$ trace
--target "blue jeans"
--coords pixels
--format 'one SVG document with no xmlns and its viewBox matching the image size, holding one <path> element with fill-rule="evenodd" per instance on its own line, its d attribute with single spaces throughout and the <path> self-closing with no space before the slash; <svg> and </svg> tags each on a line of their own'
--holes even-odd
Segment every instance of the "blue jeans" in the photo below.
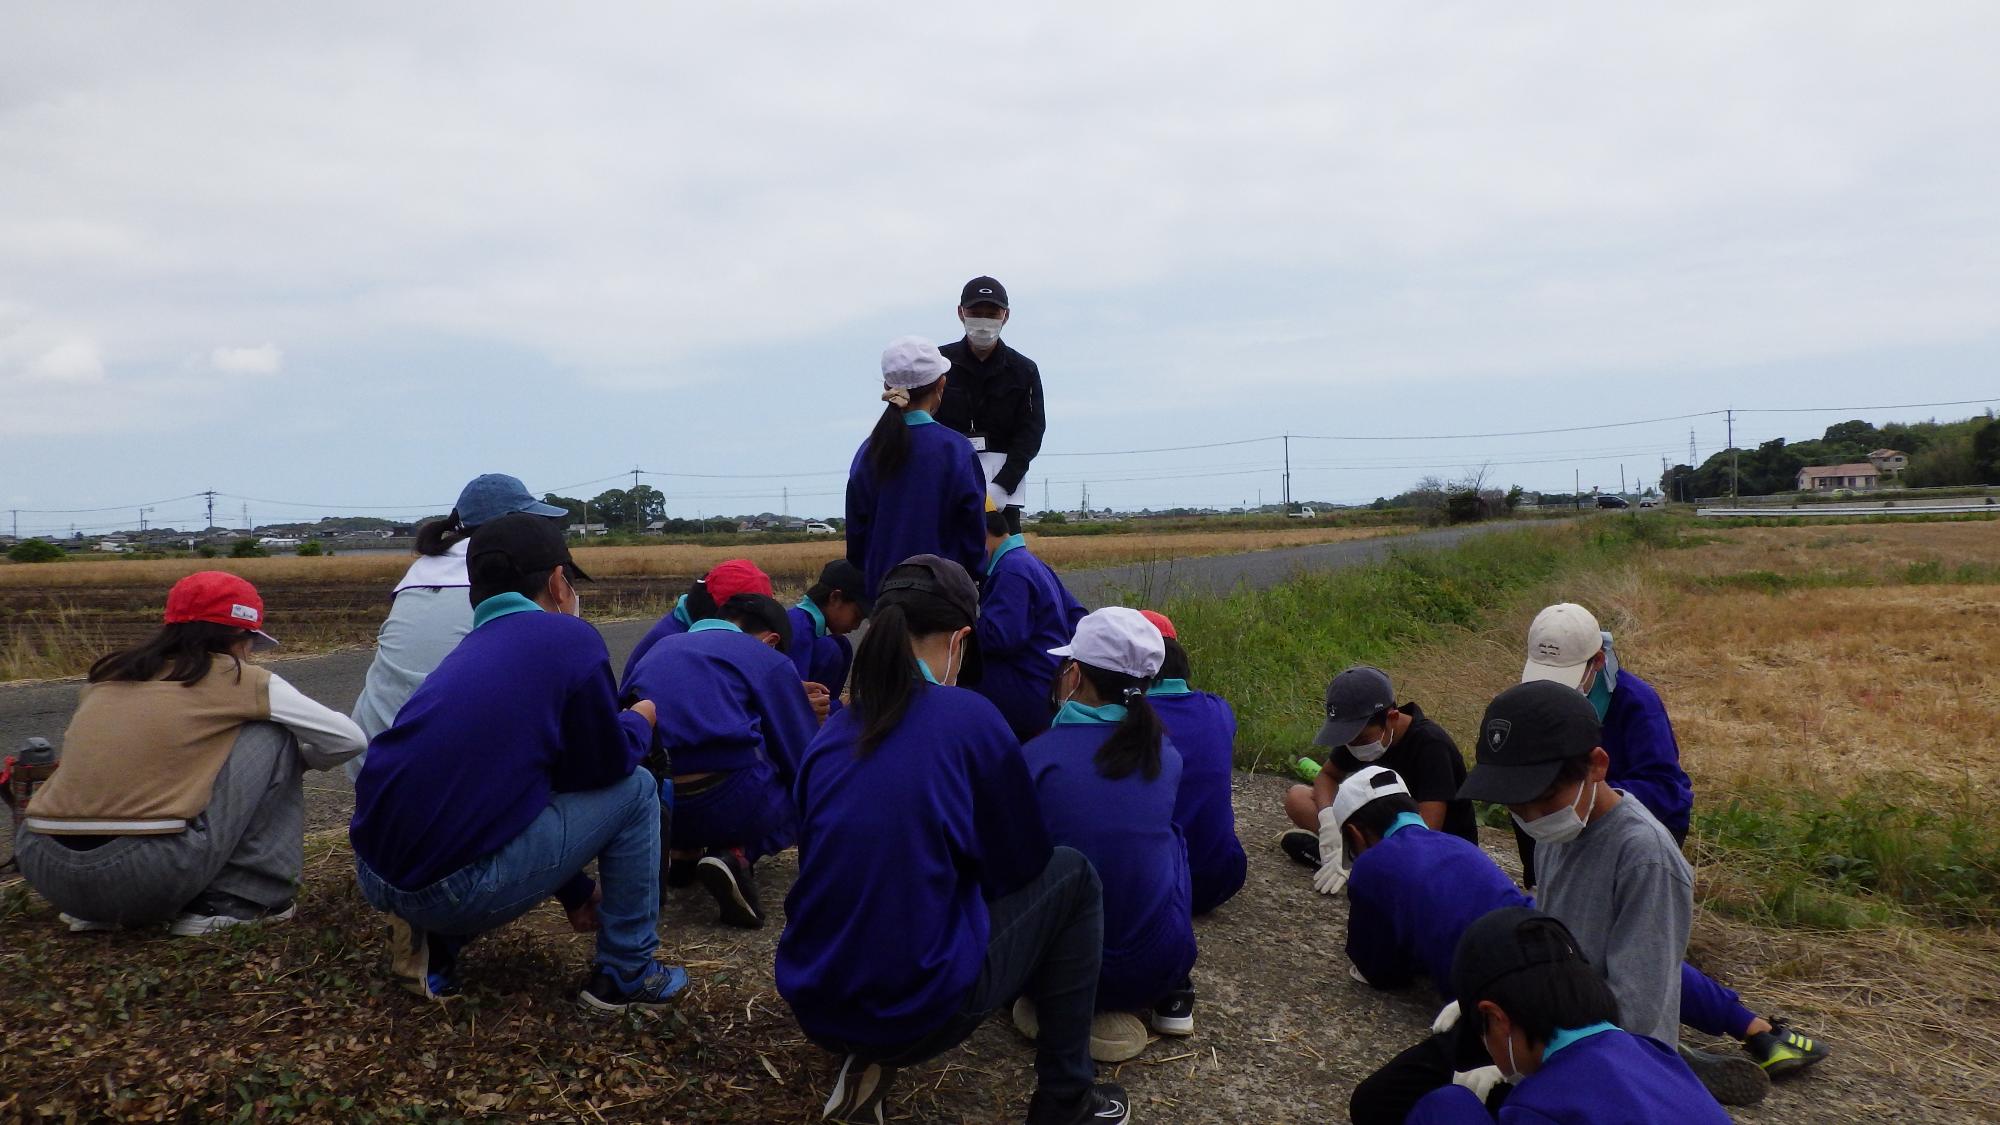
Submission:
<svg viewBox="0 0 2000 1125">
<path fill-rule="evenodd" d="M 519 836 L 497 851 L 417 890 L 403 890 L 384 881 L 357 858 L 357 876 L 363 895 L 373 907 L 398 916 L 420 930 L 467 938 L 499 927 L 537 906 L 595 858 L 603 896 L 597 911 L 602 925 L 596 941 L 596 961 L 628 983 L 650 970 L 658 940 L 661 805 L 657 785 L 647 771 L 636 770 L 624 779 L 600 790 L 554 794 L 549 805 Z"/>
</svg>

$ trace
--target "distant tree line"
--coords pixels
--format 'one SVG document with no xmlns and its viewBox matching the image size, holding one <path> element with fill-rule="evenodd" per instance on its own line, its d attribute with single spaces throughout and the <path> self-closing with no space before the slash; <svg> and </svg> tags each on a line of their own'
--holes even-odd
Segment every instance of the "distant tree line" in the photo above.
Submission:
<svg viewBox="0 0 2000 1125">
<path fill-rule="evenodd" d="M 1788 442 L 1781 437 L 1737 452 L 1738 495 L 1767 495 L 1796 491 L 1799 470 L 1808 466 L 1865 462 L 1877 449 L 1894 449 L 1910 457 L 1900 482 L 1914 488 L 2000 483 L 2000 423 L 1991 414 L 1954 422 L 1889 423 L 1879 427 L 1858 419 L 1830 425 L 1819 438 Z M 1661 492 L 1674 500 L 1730 495 L 1731 451 L 1721 450 L 1696 467 L 1675 464 L 1661 479 Z"/>
</svg>

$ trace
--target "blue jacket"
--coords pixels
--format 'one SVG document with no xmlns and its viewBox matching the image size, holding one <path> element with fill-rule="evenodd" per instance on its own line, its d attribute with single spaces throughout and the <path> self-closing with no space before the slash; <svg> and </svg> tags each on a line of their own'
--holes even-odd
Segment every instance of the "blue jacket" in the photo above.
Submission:
<svg viewBox="0 0 2000 1125">
<path fill-rule="evenodd" d="M 1022 747 L 1052 842 L 1079 850 L 1096 868 L 1104 887 L 1104 949 L 1097 1001 L 1099 1010 L 1148 1008 L 1189 973 L 1197 956 L 1186 845 L 1172 815 L 1182 776 L 1182 757 L 1170 741 L 1163 741 L 1160 773 L 1150 781 L 1139 771 L 1115 780 L 1102 776 L 1093 757 L 1116 727 L 1110 723 L 1058 724 Z M 1122 708 L 1106 708 L 1113 714 L 1122 716 Z"/>
<path fill-rule="evenodd" d="M 676 774 L 746 769 L 765 759 L 786 782 L 794 775 L 799 757 L 819 727 L 791 661 L 783 654 L 725 621 L 711 620 L 698 623 L 688 632 L 664 639 L 643 657 L 622 689 L 623 697 L 651 699 L 657 708 L 656 738 Z"/>
<path fill-rule="evenodd" d="M 852 461 L 846 494 L 845 527 L 848 560 L 864 571 L 868 595 L 873 598 L 885 573 L 909 557 L 929 552 L 959 563 L 972 575 L 978 575 L 985 559 L 985 519 L 986 482 L 977 455 L 966 437 L 923 417 L 908 427 L 909 457 L 899 474 L 879 481 L 866 463 L 870 443 L 864 442 Z"/>
<path fill-rule="evenodd" d="M 1603 722 L 1603 746 L 1609 759 L 1606 783 L 1636 797 L 1677 839 L 1688 832 L 1693 796 L 1690 779 L 1681 767 L 1679 750 L 1666 710 L 1655 689 L 1628 670 L 1620 668 Z"/>
<path fill-rule="evenodd" d="M 1355 858 L 1347 886 L 1350 907 L 1345 951 L 1373 987 L 1387 989 L 1408 986 L 1419 973 L 1426 974 L 1444 1001 L 1451 1001 L 1451 965 L 1460 936 L 1472 923 L 1496 908 L 1534 905 L 1480 847 L 1450 833 L 1433 831 L 1419 823 L 1391 829 L 1388 837 Z"/>
<path fill-rule="evenodd" d="M 974 689 L 994 703 L 1019 738 L 1026 742 L 1048 728 L 1051 716 L 1050 697 L 1051 684 L 1061 661 L 1048 650 L 1068 644 L 1085 611 L 1049 566 L 1026 549 L 1024 537 L 1015 534 L 1004 541 L 975 575 L 982 575 L 980 615 L 975 627 L 984 672 Z"/>
<path fill-rule="evenodd" d="M 1182 775 L 1172 818 L 1186 840 L 1196 914 L 1203 913 L 1234 893 L 1242 885 L 1247 859 L 1235 830 L 1232 795 L 1233 747 L 1237 723 L 1229 703 L 1214 694 L 1189 690 L 1184 681 L 1166 680 L 1149 692 L 1149 699 L 1182 757 Z"/>
<path fill-rule="evenodd" d="M 1727 1125 L 1732 1119 L 1705 1089 L 1671 1046 L 1614 1028 L 1561 1047 L 1512 1089 L 1496 1117 L 1500 1125 Z M 1492 1125 L 1495 1119 L 1475 1095 L 1463 1087 L 1447 1085 L 1420 1099 L 1406 1119 L 1406 1125 Z"/>
<path fill-rule="evenodd" d="M 853 649 L 849 638 L 828 633 L 823 616 L 808 598 L 788 611 L 791 627 L 792 644 L 787 652 L 803 682 L 818 683 L 828 688 L 832 696 L 830 710 L 840 709 L 839 696 L 847 680 L 851 666 Z"/>
<path fill-rule="evenodd" d="M 792 789 L 799 816 L 799 872 L 785 901 L 786 925 L 776 952 L 776 985 L 803 1027 L 811 1035 L 877 1045 L 908 1044 L 940 1028 L 955 1014 L 983 968 L 989 936 L 988 902 L 1019 889 L 1044 871 L 1052 851 L 1018 744 L 992 706 L 971 691 L 945 686 L 919 686 L 900 724 L 866 758 L 857 754 L 859 727 L 852 707 L 830 718 L 806 750 Z"/>
<path fill-rule="evenodd" d="M 382 879 L 403 890 L 418 890 L 507 845 L 549 806 L 552 793 L 601 789 L 629 775 L 650 747 L 653 732 L 642 716 L 618 708 L 606 645 L 593 626 L 573 617 L 544 612 L 520 595 L 501 595 L 478 606 L 473 629 L 412 694 L 389 729 L 373 740 L 366 765 L 356 783 L 350 839 L 358 857 Z"/>
<path fill-rule="evenodd" d="M 667 637 L 686 633 L 692 624 L 686 609 L 686 595 L 682 595 L 677 601 L 673 609 L 650 628 L 628 655 L 620 680 L 621 684 L 629 683 L 632 679 L 634 670 L 639 662 L 654 646 Z"/>
</svg>

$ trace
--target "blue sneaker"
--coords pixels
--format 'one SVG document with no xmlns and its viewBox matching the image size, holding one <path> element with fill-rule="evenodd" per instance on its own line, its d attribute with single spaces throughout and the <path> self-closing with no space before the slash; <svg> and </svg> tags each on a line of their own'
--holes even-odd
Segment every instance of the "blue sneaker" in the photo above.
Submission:
<svg viewBox="0 0 2000 1125">
<path fill-rule="evenodd" d="M 643 1011 L 658 1012 L 672 1006 L 689 984 L 689 977 L 685 969 L 679 966 L 656 965 L 635 983 L 626 986 L 608 967 L 597 965 L 578 996 L 578 1002 L 587 1009 L 598 1012 L 613 1013 L 635 1009 Z"/>
</svg>

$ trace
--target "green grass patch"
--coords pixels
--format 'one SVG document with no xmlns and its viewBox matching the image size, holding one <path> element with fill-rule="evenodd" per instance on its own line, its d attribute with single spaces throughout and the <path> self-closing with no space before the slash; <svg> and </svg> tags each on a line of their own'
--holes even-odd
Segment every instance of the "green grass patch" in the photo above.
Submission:
<svg viewBox="0 0 2000 1125">
<path fill-rule="evenodd" d="M 1678 520 L 1650 514 L 1645 517 L 1595 520 L 1553 527 L 1487 533 L 1445 550 L 1402 549 L 1380 562 L 1336 571 L 1306 572 L 1268 589 L 1174 599 L 1166 607 L 1194 657 L 1196 681 L 1230 700 L 1239 720 L 1238 765 L 1278 771 L 1308 747 L 1322 720 L 1324 686 L 1331 675 L 1350 664 L 1386 662 L 1410 646 L 1434 641 L 1450 632 L 1481 629 L 1518 594 L 1566 572 L 1615 564 L 1646 548 L 1676 546 L 1680 532 Z"/>
</svg>

